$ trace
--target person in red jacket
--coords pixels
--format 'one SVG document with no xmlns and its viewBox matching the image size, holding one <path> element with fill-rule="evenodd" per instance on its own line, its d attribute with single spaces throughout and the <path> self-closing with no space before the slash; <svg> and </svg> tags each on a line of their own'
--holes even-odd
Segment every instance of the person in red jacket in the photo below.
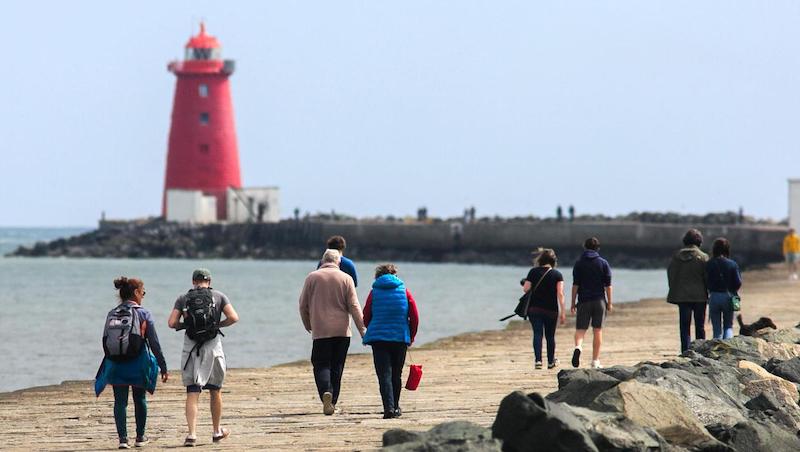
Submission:
<svg viewBox="0 0 800 452">
<path fill-rule="evenodd" d="M 397 268 L 394 264 L 383 264 L 376 268 L 374 281 L 363 311 L 364 325 L 368 328 L 363 338 L 363 344 L 372 346 L 374 364 L 384 409 L 383 419 L 399 417 L 402 413 L 399 402 L 402 385 L 402 371 L 408 346 L 413 343 L 418 327 L 418 312 L 414 298 L 405 287 L 404 282 L 396 276 Z"/>
</svg>

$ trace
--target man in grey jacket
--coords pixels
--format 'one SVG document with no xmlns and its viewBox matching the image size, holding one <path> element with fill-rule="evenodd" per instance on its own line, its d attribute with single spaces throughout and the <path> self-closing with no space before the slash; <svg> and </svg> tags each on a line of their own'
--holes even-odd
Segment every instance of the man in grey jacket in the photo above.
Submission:
<svg viewBox="0 0 800 452">
<path fill-rule="evenodd" d="M 687 350 L 691 341 L 690 328 L 692 317 L 694 317 L 695 329 L 695 339 L 705 339 L 704 325 L 706 317 L 706 308 L 708 300 L 708 294 L 706 272 L 706 263 L 709 259 L 707 254 L 700 250 L 703 238 L 701 233 L 696 229 L 689 229 L 683 237 L 684 247 L 677 251 L 673 256 L 668 268 L 668 281 L 669 289 L 667 301 L 673 304 L 677 304 L 679 309 L 679 323 L 681 346 L 681 352 Z"/>
</svg>

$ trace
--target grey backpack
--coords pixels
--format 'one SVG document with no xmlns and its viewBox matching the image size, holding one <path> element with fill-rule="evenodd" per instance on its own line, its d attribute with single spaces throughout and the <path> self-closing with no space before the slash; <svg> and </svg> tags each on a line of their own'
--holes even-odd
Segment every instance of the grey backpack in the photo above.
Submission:
<svg viewBox="0 0 800 452">
<path fill-rule="evenodd" d="M 108 312 L 103 334 L 103 347 L 106 357 L 115 362 L 122 362 L 131 360 L 139 356 L 144 345 L 144 326 L 137 311 L 138 307 L 123 303 Z"/>
</svg>

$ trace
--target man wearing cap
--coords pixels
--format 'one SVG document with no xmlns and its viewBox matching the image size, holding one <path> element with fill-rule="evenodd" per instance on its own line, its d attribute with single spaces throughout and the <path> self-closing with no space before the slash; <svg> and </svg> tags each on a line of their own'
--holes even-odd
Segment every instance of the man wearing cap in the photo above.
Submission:
<svg viewBox="0 0 800 452">
<path fill-rule="evenodd" d="M 239 320 L 238 315 L 226 295 L 211 288 L 211 272 L 207 269 L 201 268 L 194 271 L 192 275 L 193 288 L 186 293 L 178 297 L 168 321 L 169 327 L 178 330 L 186 328 L 182 354 L 182 381 L 187 390 L 186 409 L 186 418 L 189 431 L 184 443 L 185 446 L 196 446 L 196 425 L 200 392 L 204 389 L 209 390 L 213 429 L 212 441 L 217 442 L 227 437 L 231 431 L 220 426 L 222 410 L 221 388 L 226 372 L 226 365 L 219 328 L 231 326 Z M 212 327 L 204 329 L 212 331 L 210 339 L 206 333 L 202 339 L 195 340 L 189 337 L 196 334 L 196 329 L 191 326 L 199 321 L 193 319 L 203 317 L 192 313 L 207 313 L 206 317 L 211 319 Z"/>
</svg>

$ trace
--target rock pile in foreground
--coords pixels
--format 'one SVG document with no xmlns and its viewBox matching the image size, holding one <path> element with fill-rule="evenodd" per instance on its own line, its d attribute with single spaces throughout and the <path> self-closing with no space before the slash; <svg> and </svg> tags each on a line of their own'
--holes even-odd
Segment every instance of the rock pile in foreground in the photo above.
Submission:
<svg viewBox="0 0 800 452">
<path fill-rule="evenodd" d="M 793 328 L 760 334 L 756 337 L 738 336 L 728 340 L 697 341 L 681 357 L 661 363 L 644 362 L 630 367 L 617 366 L 605 369 L 590 370 L 586 369 L 562 370 L 558 375 L 558 390 L 546 396 L 514 392 L 503 399 L 491 429 L 464 422 L 444 423 L 423 434 L 393 429 L 384 433 L 384 449 L 392 451 L 681 451 L 762 451 L 767 452 L 800 451 L 800 411 L 798 391 L 800 377 L 800 329 Z"/>
</svg>

